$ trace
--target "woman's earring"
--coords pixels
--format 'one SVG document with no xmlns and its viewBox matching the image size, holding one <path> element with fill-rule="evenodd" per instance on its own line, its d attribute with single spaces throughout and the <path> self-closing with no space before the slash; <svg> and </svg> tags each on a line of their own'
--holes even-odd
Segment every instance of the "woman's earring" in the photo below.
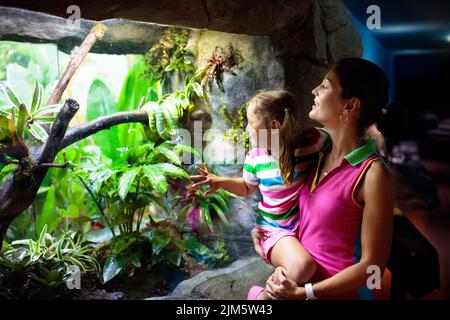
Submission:
<svg viewBox="0 0 450 320">
<path fill-rule="evenodd" d="M 342 113 L 339 117 L 340 122 L 348 122 L 349 118 L 348 120 L 348 114 L 344 114 L 346 115 L 344 117 Z"/>
</svg>

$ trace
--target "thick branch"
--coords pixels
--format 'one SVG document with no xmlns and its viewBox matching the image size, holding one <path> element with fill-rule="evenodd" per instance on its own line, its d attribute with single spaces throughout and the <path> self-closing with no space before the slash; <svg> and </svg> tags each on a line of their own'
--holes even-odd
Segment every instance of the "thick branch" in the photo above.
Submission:
<svg viewBox="0 0 450 320">
<path fill-rule="evenodd" d="M 102 130 L 108 129 L 116 125 L 126 123 L 148 123 L 148 118 L 147 113 L 143 111 L 123 112 L 113 114 L 108 116 L 100 117 L 89 123 L 66 130 L 68 125 L 78 109 L 78 105 L 75 100 L 68 99 L 58 115 L 53 125 L 46 145 L 34 151 L 34 158 L 38 159 L 38 163 L 31 176 L 25 176 L 21 174 L 10 175 L 0 189 L 0 248 L 2 237 L 13 219 L 20 215 L 34 200 L 41 184 L 48 170 L 49 166 L 53 161 L 57 153 L 68 146 L 93 134 Z"/>
<path fill-rule="evenodd" d="M 61 147 L 62 142 L 64 138 L 69 124 L 72 119 L 79 108 L 78 103 L 74 100 L 68 99 L 58 114 L 57 117 L 53 123 L 50 133 L 43 150 L 39 158 L 38 163 L 51 163 L 59 151 Z"/>
<path fill-rule="evenodd" d="M 105 25 L 101 24 L 94 26 L 89 34 L 82 43 L 79 48 L 76 54 L 72 58 L 69 63 L 59 81 L 47 103 L 49 105 L 57 104 L 61 98 L 61 97 L 73 75 L 86 56 L 97 40 L 102 38 L 106 29 Z"/>
<path fill-rule="evenodd" d="M 148 117 L 146 112 L 142 111 L 134 111 L 132 112 L 121 112 L 115 113 L 111 115 L 100 117 L 86 124 L 74 127 L 68 130 L 67 134 L 63 140 L 61 145 L 61 149 L 63 149 L 70 145 L 74 143 L 98 132 L 99 131 L 111 128 L 111 127 L 119 124 L 128 123 L 138 122 L 143 123 L 148 123 Z"/>
<path fill-rule="evenodd" d="M 13 219 L 18 216 L 31 205 L 48 170 L 48 166 L 43 166 L 33 165 L 34 161 L 32 160 L 24 162 L 17 173 L 9 175 L 0 190 L 0 247 L 3 236 Z M 70 121 L 78 110 L 78 104 L 75 100 L 68 99 L 54 121 L 52 128 L 46 143 L 39 156 L 34 159 L 38 159 L 38 163 L 52 163 L 56 155 L 59 151 L 60 147 Z"/>
</svg>

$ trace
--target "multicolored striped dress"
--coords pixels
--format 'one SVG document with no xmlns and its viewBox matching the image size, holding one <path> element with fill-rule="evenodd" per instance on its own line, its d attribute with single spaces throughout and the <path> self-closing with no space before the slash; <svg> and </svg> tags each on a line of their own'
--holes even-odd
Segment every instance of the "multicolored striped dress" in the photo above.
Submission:
<svg viewBox="0 0 450 320">
<path fill-rule="evenodd" d="M 299 148 L 295 150 L 294 159 L 296 165 L 294 173 L 293 182 L 289 187 L 284 184 L 282 179 L 278 161 L 269 153 L 267 149 L 255 148 L 249 151 L 244 162 L 243 175 L 244 181 L 250 185 L 258 185 L 262 198 L 258 205 L 256 224 L 256 229 L 263 232 L 293 231 L 297 229 L 299 221 L 298 206 L 298 199 L 299 193 L 304 182 L 300 177 L 311 169 L 313 159 L 323 147 L 329 137 L 326 132 L 315 128 L 308 129 L 307 135 L 309 138 L 299 142 Z"/>
</svg>

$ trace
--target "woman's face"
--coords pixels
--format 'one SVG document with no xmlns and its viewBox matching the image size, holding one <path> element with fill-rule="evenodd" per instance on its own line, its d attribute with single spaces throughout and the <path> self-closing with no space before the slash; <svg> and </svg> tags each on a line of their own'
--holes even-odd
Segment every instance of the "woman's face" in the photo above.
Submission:
<svg viewBox="0 0 450 320">
<path fill-rule="evenodd" d="M 333 72 L 329 72 L 324 78 L 321 84 L 314 89 L 312 93 L 315 97 L 313 106 L 309 114 L 309 117 L 325 126 L 335 123 L 339 123 L 341 114 L 342 115 L 346 100 L 341 97 L 342 89 L 335 74 Z"/>
</svg>

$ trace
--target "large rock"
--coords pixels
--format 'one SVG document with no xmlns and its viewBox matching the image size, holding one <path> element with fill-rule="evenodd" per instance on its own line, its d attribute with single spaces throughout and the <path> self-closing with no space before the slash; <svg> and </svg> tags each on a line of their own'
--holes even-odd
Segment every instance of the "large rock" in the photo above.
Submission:
<svg viewBox="0 0 450 320">
<path fill-rule="evenodd" d="M 260 257 L 251 257 L 238 260 L 226 268 L 203 272 L 192 278 L 184 281 L 179 284 L 169 296 L 148 298 L 147 300 L 167 300 L 190 299 L 234 300 L 245 300 L 249 289 L 254 285 L 264 286 L 267 279 L 273 272 L 275 268 L 265 263 Z"/>
<path fill-rule="evenodd" d="M 0 40 L 23 41 L 41 43 L 57 43 L 59 49 L 66 53 L 70 53 L 74 46 L 79 46 L 84 39 L 89 33 L 91 29 L 97 22 L 90 20 L 81 19 L 79 27 L 68 22 L 68 20 L 63 18 L 37 12 L 31 12 L 26 10 L 6 7 L 0 7 Z M 97 53 L 122 54 L 143 54 L 155 43 L 159 40 L 167 27 L 159 25 L 120 19 L 108 19 L 101 22 L 108 28 L 102 40 L 98 40 L 90 52 Z"/>
<path fill-rule="evenodd" d="M 258 35 L 267 35 L 288 24 L 306 11 L 312 0 L 284 0 L 280 1 L 262 0 L 229 0 L 225 1 L 217 0 L 169 0 L 131 1 L 99 0 L 95 1 L 85 0 L 79 0 L 75 3 L 81 8 L 81 18 L 99 21 L 112 18 L 122 18 L 139 21 L 197 28 L 206 28 L 213 30 Z M 46 13 L 65 18 L 70 17 L 66 9 L 75 2 L 72 1 L 56 0 L 39 1 L 17 0 L 3 0 L 2 5 Z"/>
</svg>

